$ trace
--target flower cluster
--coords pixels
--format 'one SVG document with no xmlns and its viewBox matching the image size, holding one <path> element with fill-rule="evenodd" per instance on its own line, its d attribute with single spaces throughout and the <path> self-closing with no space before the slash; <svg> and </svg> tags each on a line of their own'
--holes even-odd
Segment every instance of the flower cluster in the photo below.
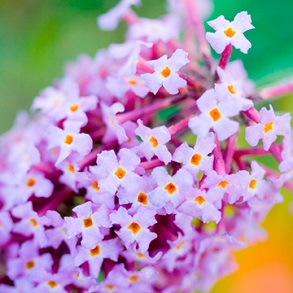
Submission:
<svg viewBox="0 0 293 293">
<path fill-rule="evenodd" d="M 254 106 L 257 100 L 270 98 L 292 90 L 292 84 L 267 88 L 255 93 L 241 61 L 228 62 L 233 46 L 246 54 L 251 44 L 242 34 L 253 27 L 248 12 L 240 12 L 231 23 L 222 16 L 208 23 L 217 32 L 204 34 L 199 21 L 210 7 L 209 1 L 168 1 L 168 15 L 155 20 L 138 17 L 131 9 L 131 5 L 138 5 L 140 1 L 122 0 L 115 8 L 97 19 L 103 29 L 114 29 L 122 18 L 128 25 L 125 42 L 101 51 L 93 58 L 82 56 L 74 63 L 68 64 L 63 78 L 41 92 L 31 105 L 32 119 L 23 113 L 18 116 L 13 129 L 1 137 L 0 162 L 0 218 L 1 292 L 178 292 L 209 291 L 216 281 L 236 269 L 231 252 L 261 239 L 265 235 L 259 224 L 274 204 L 283 201 L 278 189 L 291 179 L 293 157 L 289 113 L 277 117 L 272 106 L 257 111 Z M 280 165 L 278 172 L 251 160 L 251 156 L 272 155 Z M 210 53 L 208 42 L 221 56 L 218 62 L 213 59 Z M 238 132 L 245 132 L 246 147 L 237 143 Z"/>
</svg>

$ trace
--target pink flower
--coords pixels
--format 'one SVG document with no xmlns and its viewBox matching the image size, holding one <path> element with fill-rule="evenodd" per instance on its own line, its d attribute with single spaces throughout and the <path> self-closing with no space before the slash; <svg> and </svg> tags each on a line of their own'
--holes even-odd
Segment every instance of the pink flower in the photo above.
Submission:
<svg viewBox="0 0 293 293">
<path fill-rule="evenodd" d="M 135 242 L 138 244 L 141 251 L 144 252 L 148 249 L 150 242 L 158 236 L 147 228 L 153 225 L 157 222 L 154 216 L 155 216 L 156 212 L 152 210 L 145 207 L 139 207 L 135 214 L 133 216 L 129 215 L 126 209 L 121 206 L 118 210 L 113 212 L 110 216 L 110 220 L 111 220 L 113 224 L 118 224 L 122 227 L 119 231 L 116 231 L 117 234 L 123 242 L 127 249 L 131 244 Z"/>
<path fill-rule="evenodd" d="M 80 129 L 79 123 L 70 122 L 66 124 L 64 129 L 52 126 L 50 129 L 49 138 L 49 148 L 59 147 L 59 154 L 56 162 L 56 166 L 62 162 L 71 155 L 78 156 L 78 158 L 82 159 L 89 153 L 92 148 L 93 143 L 91 138 L 88 134 L 84 133 L 79 133 Z"/>
<path fill-rule="evenodd" d="M 220 16 L 216 19 L 207 23 L 217 31 L 213 33 L 206 33 L 206 37 L 208 41 L 217 53 L 222 53 L 228 44 L 232 44 L 235 48 L 240 49 L 241 52 L 246 53 L 251 46 L 251 43 L 244 37 L 243 33 L 246 31 L 255 28 L 251 24 L 251 17 L 245 12 L 241 12 L 237 14 L 232 22 L 228 21 L 222 16 Z"/>
<path fill-rule="evenodd" d="M 115 29 L 118 25 L 120 19 L 124 16 L 131 11 L 131 5 L 138 5 L 140 4 L 140 0 L 121 0 L 118 4 L 106 13 L 98 17 L 97 21 L 100 28 L 106 30 L 111 30 Z"/>
<path fill-rule="evenodd" d="M 213 155 L 209 155 L 215 147 L 214 138 L 214 133 L 208 133 L 206 137 L 198 136 L 197 141 L 193 148 L 189 147 L 186 142 L 180 145 L 175 151 L 173 156 L 173 160 L 180 163 L 183 163 L 183 168 L 188 170 L 195 178 L 199 171 L 208 172 L 212 170 L 213 166 L 213 159 L 214 161 Z"/>
<path fill-rule="evenodd" d="M 179 76 L 178 71 L 182 66 L 186 65 L 189 61 L 187 57 L 188 53 L 181 49 L 177 49 L 168 60 L 167 55 L 163 55 L 163 56 L 156 60 L 148 61 L 147 64 L 154 68 L 155 72 L 151 73 L 142 74 L 142 76 L 145 80 L 151 92 L 156 94 L 162 85 L 170 94 L 177 94 L 180 88 L 184 87 L 188 83 L 184 79 Z"/>
<path fill-rule="evenodd" d="M 166 145 L 166 143 L 170 141 L 171 137 L 169 132 L 166 126 L 161 126 L 153 128 L 152 129 L 143 125 L 143 123 L 139 118 L 138 122 L 138 126 L 135 133 L 144 141 L 136 147 L 136 149 L 139 155 L 145 156 L 148 161 L 155 155 L 162 161 L 167 165 L 171 160 L 171 155 Z"/>
<path fill-rule="evenodd" d="M 289 113 L 283 115 L 279 117 L 276 117 L 272 106 L 271 105 L 269 110 L 263 107 L 260 111 L 260 122 L 257 124 L 246 128 L 246 141 L 252 146 L 256 146 L 260 138 L 263 142 L 263 146 L 264 150 L 269 150 L 270 146 L 276 139 L 278 134 L 284 136 L 290 135 L 291 131 L 290 124 L 290 120 L 291 118 Z"/>
<path fill-rule="evenodd" d="M 217 135 L 219 140 L 222 141 L 226 139 L 237 132 L 239 127 L 239 123 L 228 118 L 237 114 L 238 110 L 234 106 L 229 100 L 223 100 L 219 102 L 214 89 L 209 89 L 198 99 L 197 104 L 198 107 L 201 112 L 201 114 L 190 119 L 188 127 L 189 126 L 193 133 L 197 135 L 206 136 L 212 128 Z"/>
</svg>

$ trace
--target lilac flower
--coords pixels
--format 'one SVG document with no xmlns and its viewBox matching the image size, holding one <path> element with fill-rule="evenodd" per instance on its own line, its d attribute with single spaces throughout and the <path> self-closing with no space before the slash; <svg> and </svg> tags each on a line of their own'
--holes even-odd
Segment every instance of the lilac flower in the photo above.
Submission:
<svg viewBox="0 0 293 293">
<path fill-rule="evenodd" d="M 156 60 L 148 61 L 147 64 L 154 68 L 155 72 L 151 73 L 142 74 L 143 79 L 145 80 L 151 92 L 156 94 L 162 85 L 170 94 L 177 94 L 180 88 L 184 87 L 188 83 L 183 78 L 179 76 L 177 72 L 182 66 L 186 65 L 189 61 L 187 57 L 188 53 L 181 49 L 177 49 L 168 60 L 167 55 L 163 55 L 163 56 Z"/>
<path fill-rule="evenodd" d="M 117 98 L 121 98 L 124 97 L 126 92 L 130 91 L 132 92 L 141 98 L 145 97 L 149 91 L 145 81 L 139 76 L 135 75 L 130 76 L 118 78 L 113 78 L 109 77 L 107 83 L 107 87 L 111 93 L 117 97 Z"/>
<path fill-rule="evenodd" d="M 99 205 L 105 205 L 111 209 L 113 209 L 115 204 L 114 201 L 115 194 L 114 193 L 110 193 L 104 189 L 100 187 L 100 181 L 103 177 L 99 175 L 99 168 L 96 166 L 90 166 L 89 171 L 81 174 L 80 175 L 78 179 L 78 184 L 79 188 L 86 188 L 86 198 Z"/>
<path fill-rule="evenodd" d="M 37 213 L 32 209 L 32 203 L 29 201 L 24 204 L 17 206 L 12 210 L 12 215 L 15 217 L 20 219 L 20 221 L 14 224 L 12 231 L 27 237 L 33 235 L 36 240 L 41 247 L 46 246 L 47 240 L 44 232 L 45 230 L 44 225 L 50 225 L 50 220 L 44 216 L 40 218 Z"/>
<path fill-rule="evenodd" d="M 217 53 L 222 53 L 228 44 L 232 44 L 236 48 L 241 50 L 241 52 L 246 53 L 251 46 L 251 43 L 244 37 L 243 33 L 246 31 L 255 28 L 251 24 L 251 17 L 245 12 L 241 12 L 237 14 L 232 22 L 227 21 L 223 16 L 220 16 L 216 19 L 207 23 L 217 31 L 214 33 L 206 33 L 206 38 Z"/>
<path fill-rule="evenodd" d="M 214 141 L 214 137 L 213 133 L 208 133 L 206 137 L 198 136 L 196 144 L 193 148 L 189 147 L 186 143 L 181 144 L 176 150 L 173 155 L 173 160 L 180 163 L 183 163 L 183 168 L 189 171 L 195 178 L 199 171 L 208 172 L 212 170 L 213 166 L 213 155 L 210 155 L 215 146 Z"/>
<path fill-rule="evenodd" d="M 125 142 L 128 138 L 123 127 L 120 125 L 116 116 L 117 112 L 122 112 L 125 110 L 123 105 L 122 104 L 117 102 L 109 107 L 103 103 L 101 103 L 101 109 L 103 117 L 103 121 L 104 121 L 107 127 L 107 130 L 103 138 L 103 141 L 106 142 L 110 141 L 114 138 L 117 137 L 119 144 Z"/>
<path fill-rule="evenodd" d="M 95 278 L 99 275 L 103 260 L 108 258 L 114 261 L 117 261 L 119 253 L 121 252 L 121 246 L 118 239 L 112 239 L 108 240 L 104 240 L 98 244 L 92 249 L 87 249 L 82 246 L 78 246 L 77 253 L 74 258 L 74 262 L 77 267 L 84 263 L 88 261 L 89 269 L 89 273 L 91 277 Z"/>
<path fill-rule="evenodd" d="M 121 149 L 118 154 L 118 158 L 113 151 L 104 151 L 98 155 L 97 160 L 97 165 L 96 172 L 99 173 L 102 179 L 98 182 L 102 189 L 112 194 L 114 194 L 119 186 L 127 188 L 127 185 L 134 184 L 138 175 L 134 171 L 140 162 L 139 157 L 130 150 L 126 149 Z"/>
<path fill-rule="evenodd" d="M 243 177 L 247 175 L 246 171 L 240 171 L 235 174 L 227 174 L 219 175 L 216 171 L 212 170 L 207 175 L 202 185 L 203 188 L 207 188 L 210 190 L 212 190 L 214 195 L 217 195 L 217 200 L 214 204 L 220 209 L 222 205 L 221 200 L 222 202 L 222 198 L 230 204 L 232 204 L 236 202 L 246 194 L 247 190 L 247 181 L 243 181 Z"/>
<path fill-rule="evenodd" d="M 13 222 L 11 218 L 11 217 L 7 211 L 1 211 L 0 214 L 0 247 L 6 243 L 9 240 L 11 231 L 13 227 Z"/>
<path fill-rule="evenodd" d="M 148 42 L 155 43 L 159 41 L 167 42 L 177 36 L 179 27 L 178 20 L 176 17 L 169 16 L 159 19 L 153 19 L 141 18 L 139 22 L 132 25 L 129 29 L 127 34 L 127 38 L 133 40 L 131 39 L 138 40 L 144 40 Z"/>
<path fill-rule="evenodd" d="M 227 72 L 219 67 L 217 67 L 217 72 L 220 78 L 221 82 L 222 83 L 216 83 L 215 85 L 215 89 L 218 96 L 220 100 L 229 99 L 230 99 L 230 103 L 233 103 L 235 107 L 241 111 L 250 109 L 253 105 L 253 102 L 245 97 L 245 87 L 244 89 L 245 84 L 243 84 L 243 80 L 241 79 L 237 79 L 233 76 L 232 76 Z"/>
<path fill-rule="evenodd" d="M 139 247 L 142 252 L 145 252 L 148 248 L 151 241 L 157 237 L 157 235 L 149 230 L 148 227 L 153 225 L 157 222 L 155 219 L 155 211 L 148 209 L 144 207 L 140 207 L 133 216 L 129 215 L 126 209 L 120 206 L 119 209 L 113 212 L 110 216 L 111 221 L 113 224 L 117 224 L 121 226 L 120 230 L 116 232 L 127 249 L 130 245 L 135 242 Z"/>
<path fill-rule="evenodd" d="M 37 197 L 43 197 L 47 198 L 51 196 L 54 187 L 51 181 L 45 178 L 42 173 L 40 173 L 35 171 L 31 171 L 26 174 L 23 181 L 20 184 L 19 188 L 23 189 L 22 190 L 23 201 L 26 201 L 30 196 L 34 194 Z"/>
<path fill-rule="evenodd" d="M 150 192 L 148 198 L 150 202 L 154 207 L 158 209 L 164 207 L 169 214 L 182 203 L 186 194 L 191 188 L 193 183 L 193 179 L 190 173 L 183 169 L 181 169 L 173 176 L 169 175 L 164 167 L 158 167 L 153 170 L 152 175 L 153 179 L 157 182 L 158 186 L 154 190 Z"/>
<path fill-rule="evenodd" d="M 145 156 L 148 161 L 155 155 L 166 164 L 171 161 L 171 155 L 166 146 L 166 143 L 170 141 L 171 137 L 168 129 L 164 126 L 157 127 L 152 129 L 143 125 L 143 123 L 139 118 L 138 122 L 138 126 L 135 132 L 143 141 L 140 145 L 136 147 L 138 154 Z"/>
<path fill-rule="evenodd" d="M 15 280 L 19 276 L 25 276 L 31 279 L 42 270 L 50 270 L 53 263 L 53 260 L 51 254 L 47 253 L 40 255 L 39 252 L 39 248 L 38 244 L 34 241 L 29 240 L 24 242 L 19 250 L 18 255 L 14 258 L 10 259 L 7 264 L 7 274 L 11 280 Z"/>
<path fill-rule="evenodd" d="M 277 118 L 274 113 L 273 107 L 271 105 L 269 110 L 263 107 L 260 111 L 260 122 L 257 124 L 246 128 L 246 140 L 251 146 L 256 146 L 259 140 L 261 139 L 263 143 L 263 147 L 265 150 L 269 150 L 270 146 L 276 139 L 278 135 L 286 136 L 291 134 L 290 123 L 291 118 L 289 113 L 283 115 Z"/>
<path fill-rule="evenodd" d="M 205 223 L 211 221 L 219 222 L 221 218 L 221 214 L 219 210 L 215 207 L 214 202 L 218 201 L 217 200 L 217 196 L 213 191 L 208 192 L 201 190 L 196 190 L 196 188 L 193 192 L 189 192 L 186 197 L 186 200 L 178 207 L 178 211 L 185 214 L 192 216 L 192 217 L 201 219 Z"/>
<path fill-rule="evenodd" d="M 227 118 L 232 116 L 237 115 L 237 110 L 231 102 L 227 100 L 218 101 L 214 89 L 208 89 L 197 101 L 197 105 L 202 114 L 194 117 L 189 120 L 189 126 L 193 133 L 197 135 L 203 136 L 207 135 L 211 128 L 214 130 L 217 135 L 219 140 L 222 141 L 226 139 L 237 132 L 240 125 L 235 121 L 229 119 Z"/>
<path fill-rule="evenodd" d="M 112 30 L 116 28 L 119 22 L 120 18 L 121 18 L 127 14 L 130 10 L 131 5 L 138 5 L 140 4 L 140 0 L 122 0 L 116 6 L 106 13 L 100 16 L 97 20 L 99 27 L 105 30 Z"/>
<path fill-rule="evenodd" d="M 95 248 L 99 242 L 103 239 L 104 235 L 103 234 L 102 228 L 107 228 L 111 226 L 109 220 L 108 210 L 105 205 L 96 209 L 91 202 L 87 202 L 74 208 L 73 211 L 77 214 L 77 218 L 65 217 L 64 229 L 66 230 L 68 238 L 72 238 L 81 234 L 82 238 L 81 244 L 86 248 L 91 249 Z"/>
<path fill-rule="evenodd" d="M 49 148 L 58 147 L 59 149 L 59 153 L 58 158 L 56 162 L 56 166 L 62 162 L 71 155 L 79 155 L 81 160 L 89 153 L 92 148 L 92 140 L 88 134 L 83 133 L 79 133 L 80 129 L 79 123 L 75 123 L 71 122 L 66 124 L 64 130 L 57 127 L 53 127 L 50 129 Z"/>
<path fill-rule="evenodd" d="M 122 204 L 126 204 L 130 203 L 132 204 L 131 209 L 131 211 L 136 211 L 140 206 L 151 207 L 152 207 L 149 201 L 148 196 L 149 192 L 153 190 L 156 185 L 154 179 L 149 175 L 145 174 L 144 176 L 138 176 L 136 179 L 136 184 L 132 184 L 128 186 L 127 190 L 123 187 L 118 190 L 117 195 L 118 199 L 119 197 L 119 203 Z"/>
</svg>

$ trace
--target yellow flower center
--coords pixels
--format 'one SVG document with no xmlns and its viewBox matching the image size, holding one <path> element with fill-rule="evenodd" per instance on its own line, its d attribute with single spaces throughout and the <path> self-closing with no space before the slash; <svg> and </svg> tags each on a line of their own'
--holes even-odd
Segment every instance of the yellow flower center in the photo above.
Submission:
<svg viewBox="0 0 293 293">
<path fill-rule="evenodd" d="M 152 135 L 149 140 L 150 144 L 151 142 L 154 149 L 155 148 L 158 146 L 158 142 Z"/>
<path fill-rule="evenodd" d="M 236 92 L 233 85 L 228 85 L 228 89 L 229 91 L 232 95 L 236 94 Z"/>
<path fill-rule="evenodd" d="M 263 128 L 263 131 L 266 133 L 272 130 L 273 128 L 273 124 L 275 123 L 271 122 L 269 122 L 265 124 Z"/>
</svg>

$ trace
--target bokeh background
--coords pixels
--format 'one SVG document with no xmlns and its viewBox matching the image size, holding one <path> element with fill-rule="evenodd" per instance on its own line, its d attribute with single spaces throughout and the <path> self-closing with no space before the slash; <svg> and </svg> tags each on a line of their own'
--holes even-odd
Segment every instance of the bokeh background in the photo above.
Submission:
<svg viewBox="0 0 293 293">
<path fill-rule="evenodd" d="M 125 25 L 121 24 L 116 32 L 105 32 L 99 31 L 96 25 L 96 17 L 116 4 L 116 0 L 0 0 L 0 133 L 7 131 L 12 125 L 17 111 L 23 109 L 28 110 L 34 97 L 38 94 L 41 89 L 49 85 L 56 79 L 62 77 L 64 65 L 69 61 L 75 60 L 82 52 L 93 56 L 98 49 L 105 47 L 111 42 L 122 42 L 125 29 Z M 274 1 L 260 0 L 214 0 L 214 13 L 208 19 L 213 19 L 222 14 L 231 21 L 238 12 L 245 11 L 252 15 L 253 25 L 257 28 L 245 33 L 253 45 L 247 56 L 233 51 L 233 59 L 241 58 L 246 66 L 249 77 L 255 81 L 257 87 L 288 77 L 293 76 L 293 30 L 292 21 L 293 1 L 283 0 Z M 268 230 L 268 237 L 267 241 L 255 245 L 234 255 L 239 263 L 239 270 L 219 282 L 211 292 L 218 293 L 222 292 L 231 293 L 263 292 L 270 293 L 293 293 L 293 217 L 289 210 L 290 203 L 293 198 L 293 193 L 283 191 L 285 199 L 284 203 L 277 205 L 270 213 L 263 225 Z M 165 12 L 165 0 L 144 0 L 142 7 L 137 9 L 138 14 L 147 17 L 157 17 Z M 274 107 L 281 113 L 285 111 L 293 111 L 293 95 L 274 101 Z"/>
</svg>

